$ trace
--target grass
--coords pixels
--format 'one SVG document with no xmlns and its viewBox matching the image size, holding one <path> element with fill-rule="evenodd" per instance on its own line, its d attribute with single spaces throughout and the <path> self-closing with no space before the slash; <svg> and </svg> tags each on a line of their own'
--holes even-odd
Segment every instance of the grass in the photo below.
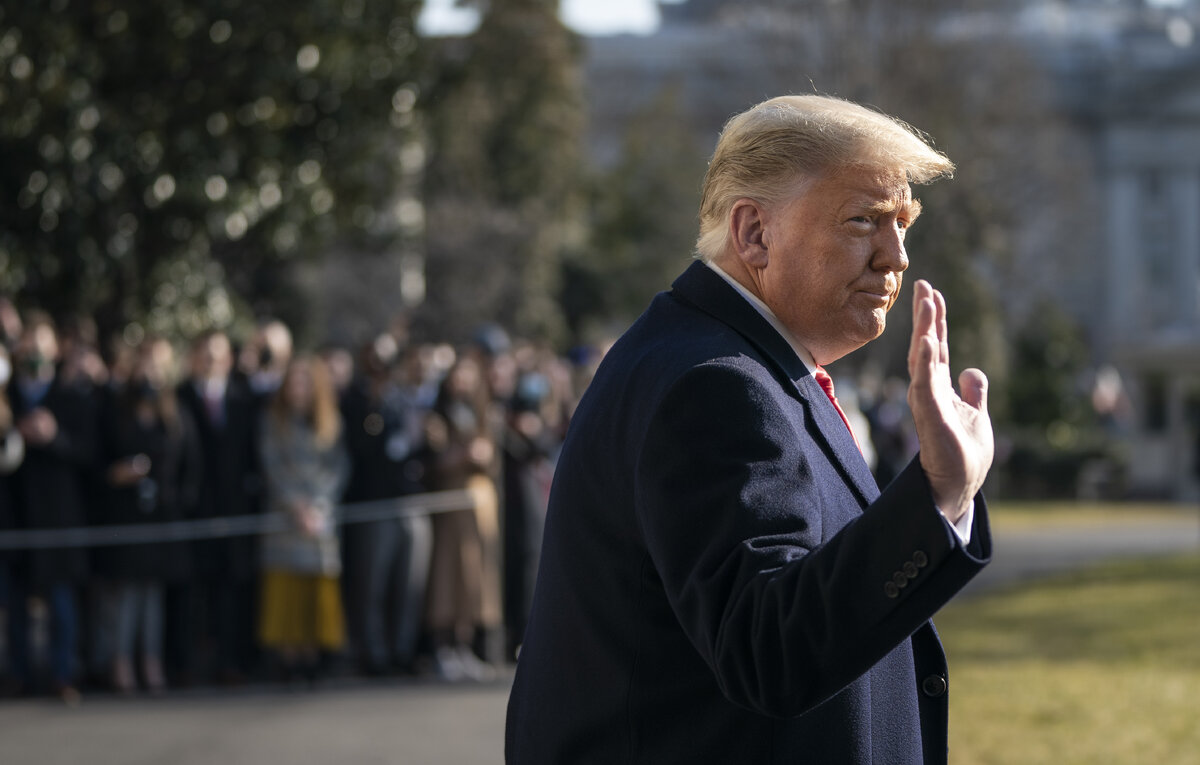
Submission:
<svg viewBox="0 0 1200 765">
<path fill-rule="evenodd" d="M 1148 520 L 1178 522 L 1182 525 L 1191 522 L 1200 530 L 1200 513 L 1194 505 L 1155 503 L 1101 502 L 1015 502 L 1007 501 L 988 506 L 994 528 L 1008 530 L 1022 530 L 1035 528 L 1136 523 Z"/>
<path fill-rule="evenodd" d="M 950 762 L 954 765 L 1075 765 L 1165 763 L 1180 765 L 1200 762 L 1200 554 L 1112 564 L 1044 581 L 1015 590 L 952 603 L 936 619 L 951 662 Z"/>
</svg>

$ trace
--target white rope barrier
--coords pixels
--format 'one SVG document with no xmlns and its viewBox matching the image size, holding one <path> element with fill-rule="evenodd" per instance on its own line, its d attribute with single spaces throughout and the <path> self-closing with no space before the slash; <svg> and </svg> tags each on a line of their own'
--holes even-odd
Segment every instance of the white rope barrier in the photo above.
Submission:
<svg viewBox="0 0 1200 765">
<path fill-rule="evenodd" d="M 53 549 L 161 543 L 265 534 L 286 530 L 290 523 L 283 513 L 275 512 L 158 523 L 115 525 L 103 525 L 54 529 L 27 529 L 0 531 L 0 551 Z M 476 497 L 466 489 L 417 494 L 384 500 L 339 505 L 334 512 L 335 524 L 344 525 L 474 509 Z"/>
</svg>

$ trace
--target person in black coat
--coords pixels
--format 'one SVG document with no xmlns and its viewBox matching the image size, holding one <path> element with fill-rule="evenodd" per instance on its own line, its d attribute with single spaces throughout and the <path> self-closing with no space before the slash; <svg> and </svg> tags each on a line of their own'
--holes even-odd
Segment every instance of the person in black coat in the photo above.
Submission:
<svg viewBox="0 0 1200 765">
<path fill-rule="evenodd" d="M 554 460 L 561 443 L 562 422 L 566 416 L 547 373 L 534 366 L 533 358 L 522 369 L 514 359 L 511 371 L 506 362 L 492 364 L 493 391 L 505 394 L 498 405 L 503 408 L 504 426 L 500 433 L 504 508 L 503 539 L 503 601 L 508 657 L 515 657 L 523 639 L 535 582 L 548 496 L 554 470 Z M 557 364 L 557 360 L 542 360 L 543 367 Z"/>
<path fill-rule="evenodd" d="M 193 342 L 190 375 L 177 389 L 179 404 L 196 425 L 203 461 L 203 478 L 195 514 L 196 518 L 213 518 L 261 513 L 263 485 L 258 452 L 260 408 L 257 398 L 232 371 L 233 357 L 230 341 L 223 332 L 209 332 Z M 197 541 L 192 547 L 192 594 L 191 622 L 179 637 L 185 642 L 178 647 L 184 658 L 195 657 L 190 666 L 184 667 L 191 674 L 207 675 L 211 670 L 224 682 L 240 682 L 255 666 L 254 628 L 256 587 L 258 579 L 258 537 L 237 536 L 228 538 Z M 186 643 L 193 639 L 201 641 L 197 651 Z"/>
<path fill-rule="evenodd" d="M 98 522 L 112 524 L 140 524 L 179 521 L 194 514 L 202 479 L 202 456 L 191 414 L 178 406 L 174 390 L 168 385 L 174 364 L 171 344 L 159 338 L 142 343 L 129 381 L 109 396 L 103 414 L 101 432 L 101 462 L 106 490 Z M 186 543 L 157 542 L 133 545 L 98 547 L 93 554 L 96 572 L 108 582 L 104 625 L 113 638 L 112 685 L 120 692 L 132 692 L 136 684 L 133 657 L 137 644 L 141 644 L 141 680 L 151 692 L 161 690 L 165 682 L 163 667 L 164 596 L 166 584 L 182 584 L 189 572 L 190 549 Z"/>
<path fill-rule="evenodd" d="M 8 399 L 7 387 L 11 379 L 12 368 L 8 348 L 0 343 L 0 533 L 16 528 L 15 510 L 12 493 L 11 476 L 24 459 L 24 442 L 16 426 Z M 11 614 L 15 608 L 24 608 L 24 603 L 18 603 L 11 599 L 14 562 L 20 555 L 11 551 L 0 551 L 0 608 L 7 614 Z M 6 636 L 7 666 L 10 672 L 16 663 L 11 656 L 15 642 L 12 634 L 13 618 L 8 618 L 9 630 Z"/>
<path fill-rule="evenodd" d="M 31 317 L 15 351 L 16 375 L 10 388 L 10 399 L 18 428 L 27 448 L 24 461 L 13 477 L 17 526 L 29 529 L 59 529 L 85 526 L 88 518 L 87 482 L 95 460 L 96 424 L 94 392 L 84 380 L 68 381 L 57 372 L 59 350 L 55 328 L 47 317 Z M 77 698 L 77 674 L 78 588 L 89 576 L 88 551 L 83 546 L 32 550 L 20 557 L 14 577 L 13 602 L 18 605 L 9 615 L 18 680 L 28 689 L 33 680 L 28 658 L 28 615 L 21 605 L 29 593 L 45 598 L 51 614 L 51 667 L 55 689 L 69 702 Z"/>
<path fill-rule="evenodd" d="M 410 516 L 348 525 L 344 528 L 345 599 L 351 639 L 361 671 L 372 675 L 394 670 L 408 671 L 415 657 L 432 546 L 432 523 L 427 515 Z M 382 335 L 362 350 L 359 374 L 342 396 L 345 441 L 351 460 L 351 474 L 342 500 L 347 503 L 369 502 L 420 493 L 424 487 L 424 430 L 428 404 L 420 399 L 419 380 L 404 379 L 406 370 L 392 335 Z"/>
<path fill-rule="evenodd" d="M 923 451 L 882 491 L 874 481 L 822 368 L 880 335 L 908 264 L 903 235 L 919 211 L 908 184 L 933 181 L 954 167 L 902 123 L 848 102 L 817 96 L 791 96 L 767 102 L 729 121 L 705 179 L 699 257 L 612 347 L 576 411 L 556 468 L 534 601 L 507 713 L 506 758 L 511 765 L 809 763 L 913 765 L 947 763 L 947 661 L 929 618 L 990 560 L 991 540 L 981 488 L 994 447 L 982 372 L 970 369 L 960 375 L 961 398 L 950 380 L 945 300 L 925 282 L 916 282 L 909 364 L 909 397 Z"/>
</svg>

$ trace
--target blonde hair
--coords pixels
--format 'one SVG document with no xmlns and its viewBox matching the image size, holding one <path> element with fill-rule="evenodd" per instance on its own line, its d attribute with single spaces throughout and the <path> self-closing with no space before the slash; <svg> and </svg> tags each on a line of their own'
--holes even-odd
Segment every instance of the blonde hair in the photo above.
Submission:
<svg viewBox="0 0 1200 765">
<path fill-rule="evenodd" d="M 747 197 L 771 206 L 800 193 L 805 182 L 819 175 L 850 167 L 870 167 L 904 172 L 910 183 L 923 184 L 951 175 L 955 166 L 944 154 L 932 148 L 927 135 L 893 117 L 840 98 L 815 95 L 777 97 L 763 102 L 729 120 L 722 131 L 704 179 L 696 256 L 710 262 L 724 252 L 728 242 L 728 216 L 736 200 Z"/>
<path fill-rule="evenodd" d="M 327 365 L 320 357 L 310 354 L 303 354 L 292 359 L 286 369 L 283 381 L 271 400 L 270 413 L 277 427 L 283 432 L 287 432 L 292 416 L 286 392 L 291 378 L 307 369 L 312 383 L 312 400 L 308 411 L 301 414 L 312 429 L 314 442 L 318 448 L 327 449 L 334 446 L 341 434 L 342 424 L 335 388 Z"/>
</svg>

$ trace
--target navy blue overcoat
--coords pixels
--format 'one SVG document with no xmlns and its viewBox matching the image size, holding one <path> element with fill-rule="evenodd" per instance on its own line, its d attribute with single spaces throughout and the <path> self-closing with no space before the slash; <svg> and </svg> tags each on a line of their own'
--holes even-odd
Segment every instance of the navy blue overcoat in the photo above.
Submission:
<svg viewBox="0 0 1200 765">
<path fill-rule="evenodd" d="M 978 495 L 971 544 L 963 546 L 934 505 L 927 480 L 916 460 L 881 493 L 834 407 L 782 337 L 721 276 L 696 262 L 640 318 L 607 355 L 573 419 L 555 476 L 534 603 L 508 707 L 506 758 L 510 765 L 830 764 L 946 762 L 948 697 L 946 658 L 929 618 L 989 560 L 992 547 L 983 497 Z"/>
</svg>

